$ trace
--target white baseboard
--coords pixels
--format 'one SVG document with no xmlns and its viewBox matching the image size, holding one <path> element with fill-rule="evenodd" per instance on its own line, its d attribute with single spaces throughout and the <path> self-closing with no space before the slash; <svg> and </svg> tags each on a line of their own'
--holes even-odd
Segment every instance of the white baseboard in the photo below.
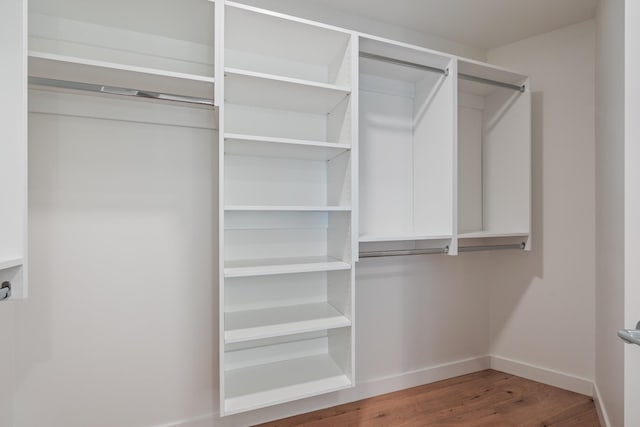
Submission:
<svg viewBox="0 0 640 427">
<path fill-rule="evenodd" d="M 278 419 L 342 404 L 438 381 L 483 370 L 490 368 L 490 356 L 480 356 L 395 375 L 387 376 L 359 383 L 354 388 L 326 395 L 315 397 L 245 413 L 220 418 L 218 413 L 206 415 L 165 424 L 156 427 L 230 427 L 251 425 Z"/>
<path fill-rule="evenodd" d="M 488 369 L 490 368 L 490 356 L 478 356 L 480 357 L 471 358 L 434 366 L 404 373 L 397 375 L 388 376 L 375 379 L 360 383 L 355 390 L 356 397 L 352 400 L 359 400 L 383 394 L 418 386 Z"/>
<path fill-rule="evenodd" d="M 589 396 L 593 396 L 593 381 L 561 372 L 509 359 L 496 356 L 491 356 L 490 368 L 495 370 L 507 373 L 560 388 Z"/>
<path fill-rule="evenodd" d="M 434 382 L 487 369 L 492 369 L 593 397 L 603 427 L 610 427 L 606 413 L 600 402 L 598 391 L 591 380 L 497 356 L 480 356 L 394 375 L 386 376 L 358 383 L 355 388 L 249 412 L 221 418 L 218 413 L 210 414 L 165 424 L 156 427 L 230 427 L 252 425 L 321 409 Z"/>
<path fill-rule="evenodd" d="M 593 396 L 596 409 L 602 427 L 611 427 L 611 423 L 607 413 L 606 409 L 602 403 L 601 397 L 597 383 L 594 382 L 593 391 Z"/>
</svg>

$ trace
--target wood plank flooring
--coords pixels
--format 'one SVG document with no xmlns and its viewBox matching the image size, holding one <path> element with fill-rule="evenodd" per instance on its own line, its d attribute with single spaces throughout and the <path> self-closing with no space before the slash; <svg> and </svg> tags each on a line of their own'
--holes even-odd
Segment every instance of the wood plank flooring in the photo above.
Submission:
<svg viewBox="0 0 640 427">
<path fill-rule="evenodd" d="M 592 398 L 543 384 L 493 370 L 486 370 L 480 372 L 379 396 L 261 425 L 272 427 L 309 426 L 313 427 L 372 426 L 415 426 L 528 427 L 600 427 L 599 421 Z"/>
</svg>

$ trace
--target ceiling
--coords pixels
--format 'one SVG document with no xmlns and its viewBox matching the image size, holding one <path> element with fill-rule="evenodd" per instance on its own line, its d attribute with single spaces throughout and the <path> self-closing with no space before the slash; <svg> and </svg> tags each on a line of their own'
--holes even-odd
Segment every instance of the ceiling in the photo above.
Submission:
<svg viewBox="0 0 640 427">
<path fill-rule="evenodd" d="M 379 0 L 303 0 L 308 3 L 362 16 L 377 21 L 400 26 L 483 49 L 490 49 L 583 21 L 594 17 L 597 0 L 395 0 L 391 1 Z"/>
</svg>

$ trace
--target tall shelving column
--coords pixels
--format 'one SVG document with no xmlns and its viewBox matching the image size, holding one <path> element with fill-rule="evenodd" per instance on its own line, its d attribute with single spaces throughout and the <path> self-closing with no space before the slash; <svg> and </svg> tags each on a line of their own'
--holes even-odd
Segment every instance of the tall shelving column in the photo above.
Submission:
<svg viewBox="0 0 640 427">
<path fill-rule="evenodd" d="M 216 2 L 217 28 L 224 28 L 224 34 L 217 33 L 217 39 L 224 47 L 217 59 L 217 76 L 224 74 L 224 81 L 216 87 L 220 108 L 220 341 L 221 414 L 228 415 L 351 387 L 354 381 L 353 366 L 354 257 L 354 163 L 353 146 L 356 123 L 353 93 L 357 51 L 355 36 L 344 30 L 231 2 Z"/>
</svg>

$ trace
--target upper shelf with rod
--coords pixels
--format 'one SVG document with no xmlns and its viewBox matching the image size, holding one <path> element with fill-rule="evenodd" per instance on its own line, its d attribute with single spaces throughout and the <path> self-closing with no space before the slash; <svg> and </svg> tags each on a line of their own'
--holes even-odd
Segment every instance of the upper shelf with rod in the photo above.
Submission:
<svg viewBox="0 0 640 427">
<path fill-rule="evenodd" d="M 123 0 L 102 1 L 90 0 L 79 2 L 71 0 L 30 0 L 29 5 L 28 45 L 29 49 L 29 76 L 33 77 L 122 88 L 131 88 L 147 93 L 158 93 L 207 99 L 214 99 L 215 8 L 213 3 L 200 0 L 141 0 L 134 2 Z M 162 10 L 150 19 L 149 10 Z"/>
<path fill-rule="evenodd" d="M 107 88 L 134 89 L 142 93 L 170 94 L 179 97 L 204 100 L 201 104 L 213 103 L 215 78 L 135 66 L 126 65 L 38 52 L 29 52 L 29 76 L 44 85 L 48 82 L 69 82 L 76 83 L 77 87 L 68 87 L 68 89 L 89 90 L 91 85 L 99 85 Z M 57 84 L 57 88 L 63 88 L 63 84 Z M 115 93 L 110 94 L 124 94 L 122 90 Z"/>
</svg>

